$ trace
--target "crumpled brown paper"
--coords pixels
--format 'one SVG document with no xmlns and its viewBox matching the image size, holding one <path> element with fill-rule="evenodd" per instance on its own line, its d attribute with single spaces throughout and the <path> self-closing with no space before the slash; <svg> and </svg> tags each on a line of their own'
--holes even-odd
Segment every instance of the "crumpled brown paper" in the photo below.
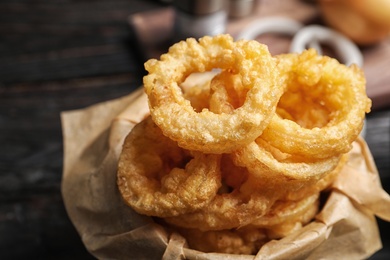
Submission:
<svg viewBox="0 0 390 260">
<path fill-rule="evenodd" d="M 88 251 L 98 259 L 265 259 L 365 259 L 381 248 L 381 243 L 375 215 L 390 222 L 390 196 L 382 189 L 378 173 L 370 152 L 364 140 L 360 138 L 355 142 L 349 161 L 334 184 L 324 207 L 312 222 L 299 231 L 277 241 L 271 241 L 263 246 L 256 256 L 240 255 L 231 255 L 215 253 L 205 253 L 187 248 L 186 240 L 178 234 L 168 234 L 163 227 L 153 222 L 151 218 L 139 215 L 123 203 L 116 185 L 116 175 L 117 163 L 123 141 L 132 127 L 149 113 L 146 96 L 142 88 L 120 99 L 102 103 L 80 110 L 64 112 L 61 114 L 64 140 L 64 164 L 62 184 L 63 199 L 69 216 L 80 235 Z"/>
</svg>

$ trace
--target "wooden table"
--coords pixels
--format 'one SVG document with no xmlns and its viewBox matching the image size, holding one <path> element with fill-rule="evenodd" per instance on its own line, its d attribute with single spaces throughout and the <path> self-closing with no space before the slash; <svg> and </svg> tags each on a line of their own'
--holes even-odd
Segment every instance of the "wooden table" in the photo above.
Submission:
<svg viewBox="0 0 390 260">
<path fill-rule="evenodd" d="M 92 258 L 86 251 L 79 237 L 67 216 L 62 200 L 60 191 L 63 157 L 63 149 L 60 116 L 61 111 L 81 108 L 100 102 L 124 96 L 140 86 L 144 71 L 142 65 L 145 58 L 137 49 L 136 32 L 128 23 L 129 15 L 166 7 L 156 1 L 117 0 L 75 1 L 52 1 L 2 0 L 0 4 L 0 184 L 0 259 L 88 259 Z M 390 133 L 390 108 L 388 103 L 380 106 L 367 117 L 367 140 L 375 159 L 382 178 L 384 188 L 390 193 Z M 390 258 L 390 224 L 380 221 L 384 245 L 384 249 L 377 253 L 372 259 Z M 390 65 L 388 60 L 382 61 L 380 55 L 375 55 L 376 49 L 371 47 L 370 51 L 382 66 Z M 375 75 L 376 71 L 368 69 L 368 78 L 374 79 L 382 75 Z M 389 89 L 390 81 L 383 80 L 379 82 Z M 271 1 L 259 1 L 265 5 L 271 5 Z"/>
</svg>

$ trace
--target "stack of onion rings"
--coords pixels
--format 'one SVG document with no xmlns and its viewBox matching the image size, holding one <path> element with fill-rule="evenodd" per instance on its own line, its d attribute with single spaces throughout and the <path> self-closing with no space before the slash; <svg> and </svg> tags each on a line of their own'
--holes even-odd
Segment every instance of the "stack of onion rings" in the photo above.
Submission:
<svg viewBox="0 0 390 260">
<path fill-rule="evenodd" d="M 241 40 L 236 42 L 227 34 L 213 37 L 204 37 L 198 40 L 190 39 L 175 44 L 158 60 L 152 59 L 144 64 L 149 74 L 143 78 L 151 116 L 135 126 L 125 140 L 118 166 L 118 185 L 121 194 L 126 203 L 139 213 L 154 217 L 171 231 L 182 234 L 192 248 L 206 252 L 219 252 L 239 254 L 254 254 L 269 240 L 282 238 L 311 221 L 318 211 L 321 194 L 335 179 L 347 160 L 352 143 L 361 131 L 365 114 L 370 110 L 371 101 L 366 97 L 364 75 L 356 65 L 348 67 L 331 58 L 319 55 L 313 50 L 271 57 L 266 46 L 254 41 Z M 203 81 L 188 83 L 189 78 L 196 73 L 204 73 Z"/>
</svg>

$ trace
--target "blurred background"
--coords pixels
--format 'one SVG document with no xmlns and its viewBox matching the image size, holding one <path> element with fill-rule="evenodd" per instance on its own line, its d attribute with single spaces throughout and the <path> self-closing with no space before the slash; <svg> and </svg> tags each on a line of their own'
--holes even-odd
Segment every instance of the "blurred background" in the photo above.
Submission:
<svg viewBox="0 0 390 260">
<path fill-rule="evenodd" d="M 241 0 L 222 1 L 84 0 L 1 0 L 0 5 L 0 259 L 92 259 L 68 217 L 62 201 L 61 188 L 63 150 L 60 112 L 83 108 L 99 102 L 115 99 L 130 93 L 142 85 L 143 63 L 149 58 L 159 56 L 174 41 L 190 36 L 227 32 L 237 36 L 254 21 L 260 18 L 273 17 L 286 17 L 307 25 L 316 24 L 330 28 L 342 34 L 355 44 L 363 56 L 363 66 L 367 79 L 367 93 L 373 101 L 373 110 L 367 117 L 366 140 L 376 161 L 384 189 L 390 193 L 390 72 L 390 41 L 389 37 L 390 19 L 390 1 L 338 0 Z M 265 34 L 255 38 L 267 44 L 273 54 L 287 52 L 291 41 L 291 35 Z M 390 259 L 390 224 L 378 219 L 384 246 L 372 259 Z M 330 55 L 338 55 L 325 45 L 324 50 Z"/>
</svg>

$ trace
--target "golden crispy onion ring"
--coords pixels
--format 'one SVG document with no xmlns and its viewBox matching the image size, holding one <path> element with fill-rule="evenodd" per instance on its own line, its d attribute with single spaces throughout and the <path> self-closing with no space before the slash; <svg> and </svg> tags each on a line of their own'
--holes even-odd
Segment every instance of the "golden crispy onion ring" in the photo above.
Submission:
<svg viewBox="0 0 390 260">
<path fill-rule="evenodd" d="M 218 71 L 210 71 L 208 72 L 198 73 L 194 73 L 188 76 L 185 81 L 180 84 L 180 88 L 182 89 L 184 98 L 189 100 L 191 105 L 196 112 L 200 112 L 205 108 L 209 108 L 210 90 L 210 81 L 214 78 Z"/>
<path fill-rule="evenodd" d="M 197 41 L 191 37 L 172 46 L 167 53 L 162 55 L 160 60 L 152 59 L 145 63 L 145 67 L 149 74 L 144 77 L 144 86 L 148 98 L 151 115 L 156 124 L 160 127 L 165 135 L 178 142 L 179 146 L 189 150 L 195 150 L 207 153 L 223 153 L 230 152 L 254 140 L 260 135 L 272 117 L 277 103 L 282 93 L 282 89 L 278 81 L 278 72 L 275 68 L 276 62 L 269 52 L 266 46 L 255 41 L 242 40 L 234 42 L 232 37 L 228 35 L 221 35 L 213 37 L 206 36 Z M 200 112 L 195 112 L 189 100 L 185 99 L 179 84 L 185 80 L 190 73 L 210 71 L 215 68 L 229 71 L 240 76 L 243 86 L 248 89 L 247 95 L 244 104 L 229 114 L 217 114 L 205 109 Z"/>
<path fill-rule="evenodd" d="M 348 154 L 344 154 L 341 158 L 338 164 L 335 169 L 326 174 L 315 183 L 310 185 L 307 185 L 300 189 L 292 192 L 290 192 L 286 195 L 285 199 L 288 200 L 300 200 L 315 193 L 324 191 L 326 189 L 330 186 L 337 177 L 340 172 L 346 163 L 348 159 Z"/>
<path fill-rule="evenodd" d="M 313 194 L 309 195 L 302 199 L 297 201 L 283 200 L 275 202 L 275 203 L 268 213 L 264 216 L 250 224 L 249 227 L 264 228 L 269 239 L 279 239 L 289 235 L 295 231 L 300 229 L 312 220 L 318 212 L 320 204 L 320 192 Z"/>
<path fill-rule="evenodd" d="M 246 226 L 237 228 L 220 230 L 210 230 L 204 231 L 197 228 L 183 228 L 173 227 L 173 229 L 185 237 L 190 247 L 203 252 L 213 252 L 233 254 L 256 254 L 261 246 L 272 239 L 278 239 L 283 237 L 300 228 L 311 220 L 318 211 L 319 203 L 319 192 L 300 201 L 277 201 L 266 215 Z"/>
<path fill-rule="evenodd" d="M 310 99 L 315 103 L 320 104 L 329 111 L 329 119 L 326 125 L 319 127 L 307 128 L 300 125 L 293 120 L 284 119 L 276 114 L 260 137 L 275 147 L 286 153 L 314 158 L 327 158 L 347 152 L 351 149 L 352 143 L 357 137 L 362 129 L 365 113 L 370 111 L 371 101 L 366 95 L 365 88 L 365 79 L 362 71 L 355 65 L 348 67 L 327 56 L 319 56 L 313 48 L 298 54 L 288 54 L 278 56 L 282 63 L 281 74 L 286 75 L 285 82 L 286 93 L 299 93 L 306 99 Z M 302 106 L 300 102 L 293 102 L 289 107 Z M 284 94 L 279 103 L 283 103 Z M 289 59 L 288 63 L 282 60 Z"/>
<path fill-rule="evenodd" d="M 259 218 L 250 224 L 258 227 L 269 228 L 273 226 L 280 225 L 284 223 L 290 223 L 299 221 L 302 222 L 307 222 L 314 217 L 318 210 L 319 204 L 319 198 L 320 194 L 318 192 L 307 196 L 302 199 L 297 201 L 287 200 L 280 200 L 276 201 L 267 214 Z"/>
<path fill-rule="evenodd" d="M 291 220 L 277 224 L 272 226 L 268 226 L 266 230 L 267 232 L 267 236 L 271 239 L 280 239 L 287 236 L 300 229 L 312 220 L 318 212 L 319 204 L 319 199 L 312 204 L 307 204 L 307 206 L 306 211 L 302 211 L 301 214 Z"/>
<path fill-rule="evenodd" d="M 250 173 L 249 177 L 252 181 L 247 181 L 245 185 L 256 186 L 260 189 L 275 189 L 279 190 L 282 185 L 284 191 L 290 190 L 296 190 L 314 183 L 324 175 L 337 166 L 339 160 L 339 156 L 319 160 L 307 159 L 305 157 L 287 154 L 283 153 L 260 138 L 257 138 L 255 142 L 237 150 L 232 153 L 232 158 L 238 166 L 247 167 Z M 213 78 L 210 85 L 212 91 L 210 101 L 210 110 L 217 113 L 230 113 L 238 106 L 240 106 L 240 97 L 244 91 L 241 89 L 241 82 L 237 78 L 225 71 Z M 279 67 L 284 71 L 283 76 L 289 73 L 292 63 L 292 59 L 284 59 L 279 63 Z M 318 120 L 312 120 L 312 117 L 298 118 L 306 124 L 316 124 Z M 252 190 L 244 187 L 240 190 L 244 190 L 252 192 Z M 318 116 L 313 117 L 318 119 Z"/>
<path fill-rule="evenodd" d="M 282 185 L 284 191 L 290 190 L 296 190 L 314 183 L 324 175 L 332 170 L 338 164 L 339 156 L 335 156 L 328 158 L 319 160 L 307 159 L 305 157 L 287 154 L 283 153 L 260 138 L 257 138 L 256 141 L 248 145 L 233 152 L 232 157 L 236 164 L 242 167 L 247 167 L 250 173 L 249 177 L 252 181 L 247 181 L 245 185 L 255 186 L 252 183 L 256 183 L 258 189 L 275 189 L 279 190 Z M 231 113 L 235 108 L 240 106 L 242 101 L 241 97 L 245 92 L 239 79 L 227 71 L 224 71 L 212 79 L 210 85 L 211 92 L 210 103 L 210 111 L 217 113 Z M 319 121 L 323 121 L 321 114 L 316 113 L 314 117 L 308 116 L 298 118 L 306 124 L 318 124 L 317 118 L 321 118 Z M 279 63 L 279 67 L 284 71 L 283 76 L 289 73 L 292 64 L 292 59 L 284 59 Z M 240 191 L 252 192 L 252 190 L 245 187 Z"/>
<path fill-rule="evenodd" d="M 260 138 L 255 141 L 231 154 L 232 159 L 236 165 L 247 168 L 250 174 L 248 178 L 251 180 L 246 182 L 251 186 L 256 186 L 263 189 L 276 190 L 287 192 L 292 192 L 313 184 L 325 175 L 333 170 L 339 164 L 340 156 L 334 156 L 329 158 L 318 160 L 305 160 L 305 158 L 294 156 L 288 154 L 282 153 Z"/>
<path fill-rule="evenodd" d="M 184 214 L 174 217 L 165 218 L 166 221 L 171 224 L 179 227 L 190 228 L 197 228 L 201 230 L 214 230 L 229 229 L 243 226 L 248 224 L 258 217 L 266 214 L 273 202 L 273 200 L 261 193 L 255 193 L 249 196 L 244 196 L 236 189 L 229 193 L 217 194 L 211 202 L 206 206 L 194 212 Z"/>
<path fill-rule="evenodd" d="M 125 140 L 118 165 L 118 186 L 124 201 L 136 211 L 141 214 L 152 216 L 164 217 L 173 216 L 194 211 L 208 204 L 214 197 L 219 189 L 221 180 L 220 167 L 220 156 L 195 152 L 193 155 L 179 147 L 176 143 L 163 135 L 161 131 L 154 123 L 149 117 L 135 126 Z"/>
<path fill-rule="evenodd" d="M 218 230 L 235 228 L 247 225 L 261 216 L 266 214 L 275 201 L 281 196 L 270 190 L 264 191 L 251 186 L 251 183 L 247 184 L 248 180 L 248 173 L 246 168 L 235 166 L 228 155 L 224 154 L 221 161 L 221 168 L 223 185 L 219 193 L 205 206 L 193 212 L 173 217 L 165 218 L 165 221 L 175 226 L 187 228 L 196 228 L 202 230 Z M 241 188 L 245 185 L 245 189 Z"/>
<path fill-rule="evenodd" d="M 263 244 L 269 241 L 269 240 L 266 234 L 266 230 L 259 228 L 253 228 L 241 227 L 243 228 L 229 230 L 205 231 L 194 229 L 173 228 L 179 233 L 186 238 L 190 248 L 204 252 L 213 252 L 229 254 L 242 254 L 247 255 L 256 254 Z"/>
<path fill-rule="evenodd" d="M 223 71 L 217 75 L 211 80 L 210 85 L 210 89 L 209 108 L 211 112 L 219 114 L 223 113 L 230 114 L 234 112 L 234 110 L 240 107 L 244 104 L 247 94 L 248 89 L 243 86 L 240 77 L 237 75 L 232 74 L 228 71 Z"/>
</svg>

